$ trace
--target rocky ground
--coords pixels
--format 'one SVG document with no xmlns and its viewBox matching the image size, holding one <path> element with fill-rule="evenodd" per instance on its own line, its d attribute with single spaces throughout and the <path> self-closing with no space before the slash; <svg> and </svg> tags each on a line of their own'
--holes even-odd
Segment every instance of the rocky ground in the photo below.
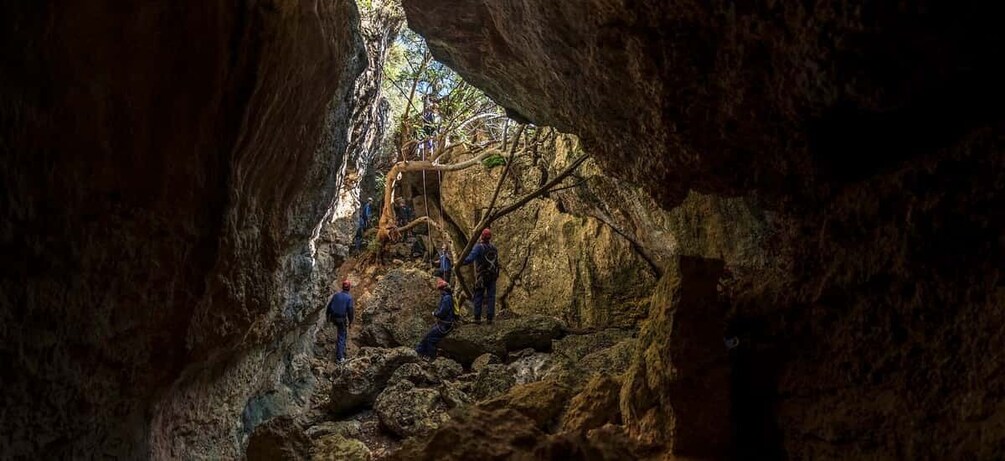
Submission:
<svg viewBox="0 0 1005 461">
<path fill-rule="evenodd" d="M 357 321 L 350 333 L 349 361 L 342 365 L 334 364 L 335 333 L 331 327 L 321 330 L 311 368 L 317 381 L 309 411 L 297 417 L 280 417 L 258 428 L 251 437 L 247 453 L 249 459 L 410 459 L 434 456 L 440 443 L 464 442 L 486 459 L 516 456 L 540 441 L 570 440 L 596 430 L 611 438 L 622 436 L 618 406 L 622 373 L 629 367 L 636 331 L 620 329 L 573 331 L 556 318 L 501 312 L 494 325 L 463 324 L 441 343 L 440 357 L 431 362 L 420 359 L 412 349 L 432 323 L 430 313 L 437 299 L 433 277 L 419 261 L 396 261 L 382 268 L 359 262 L 350 277 L 360 278 L 352 291 L 357 299 Z M 451 434 L 464 438 L 455 442 L 440 440 Z"/>
</svg>

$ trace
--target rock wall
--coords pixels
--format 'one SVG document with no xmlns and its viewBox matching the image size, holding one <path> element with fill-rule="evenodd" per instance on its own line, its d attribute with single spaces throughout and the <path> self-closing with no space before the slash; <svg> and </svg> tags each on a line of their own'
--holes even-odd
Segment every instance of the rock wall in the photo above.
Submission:
<svg viewBox="0 0 1005 461">
<path fill-rule="evenodd" d="M 328 239 L 335 242 L 335 249 L 341 258 L 346 258 L 357 228 L 360 205 L 374 189 L 374 164 L 378 154 L 382 149 L 389 123 L 390 104 L 381 90 L 384 74 L 384 63 L 404 21 L 404 14 L 397 0 L 371 0 L 360 5 L 361 22 L 359 28 L 366 51 L 367 64 L 354 86 L 353 99 L 356 103 L 351 118 L 348 150 L 349 156 L 343 164 L 343 183 L 339 191 L 339 197 L 327 221 L 326 231 Z"/>
<path fill-rule="evenodd" d="M 720 319 L 724 336 L 737 335 L 741 345 L 730 352 L 732 451 L 738 456 L 808 458 L 1001 458 L 1005 453 L 1002 401 L 1005 381 L 989 353 L 1005 345 L 1001 272 L 1001 195 L 1005 182 L 1002 115 L 1003 33 L 991 18 L 1000 16 L 1001 5 L 948 2 L 627 2 L 587 1 L 575 5 L 539 0 L 448 2 L 440 0 L 404 0 L 410 26 L 426 37 L 435 56 L 519 116 L 580 135 L 605 169 L 623 180 L 638 181 L 666 210 L 680 205 L 691 190 L 722 196 L 746 195 L 772 212 L 764 250 L 769 266 L 752 272 L 741 267 L 723 275 L 728 308 Z M 640 350 L 656 350 L 675 341 L 669 329 L 640 342 Z M 674 434 L 663 434 L 664 449 L 677 454 Z M 666 415 L 669 401 L 653 401 L 653 412 Z M 621 407 L 646 415 L 628 399 Z M 673 373 L 651 378 L 672 381 Z"/>
<path fill-rule="evenodd" d="M 0 282 L 0 356 L 4 361 L 0 453 L 4 457 L 80 457 L 170 458 L 238 456 L 245 434 L 275 410 L 302 398 L 308 383 L 298 362 L 327 291 L 327 278 L 337 262 L 317 246 L 323 218 L 331 211 L 343 184 L 355 79 L 367 64 L 355 4 L 344 0 L 306 1 L 272 0 L 261 2 L 171 4 L 163 2 L 123 5 L 103 0 L 62 4 L 7 3 L 0 7 L 3 79 L 0 101 L 3 153 L 0 163 L 0 244 L 7 259 Z"/>
</svg>

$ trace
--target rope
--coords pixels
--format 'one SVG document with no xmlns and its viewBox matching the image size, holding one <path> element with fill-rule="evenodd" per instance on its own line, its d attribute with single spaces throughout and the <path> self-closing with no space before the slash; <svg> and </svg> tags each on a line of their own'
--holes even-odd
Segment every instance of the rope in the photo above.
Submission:
<svg viewBox="0 0 1005 461">
<path fill-rule="evenodd" d="M 444 235 L 444 240 L 446 240 L 446 230 L 443 210 L 444 206 L 443 202 L 442 185 L 442 181 L 441 172 L 437 170 L 438 188 L 438 196 L 440 201 L 439 206 L 439 219 L 441 228 L 441 231 Z"/>
<path fill-rule="evenodd" d="M 424 213 L 427 218 L 429 217 L 428 202 L 427 190 L 426 185 L 426 170 L 422 170 L 422 183 L 423 195 Z M 422 150 L 421 158 L 424 162 L 426 159 L 426 150 L 430 147 L 430 144 L 426 144 Z M 429 243 L 432 247 L 434 244 L 430 235 L 428 224 L 427 227 L 427 237 L 429 237 Z M 431 250 L 428 248 L 427 252 Z M 426 256 L 428 257 L 428 252 Z"/>
<path fill-rule="evenodd" d="M 446 223 L 443 219 L 443 172 L 436 170 L 436 196 L 439 201 L 440 236 L 445 244 L 448 239 L 446 229 Z M 440 142 L 443 144 L 443 149 L 446 149 L 446 142 L 447 138 L 444 134 Z M 451 245 L 447 245 L 448 249 Z"/>
</svg>

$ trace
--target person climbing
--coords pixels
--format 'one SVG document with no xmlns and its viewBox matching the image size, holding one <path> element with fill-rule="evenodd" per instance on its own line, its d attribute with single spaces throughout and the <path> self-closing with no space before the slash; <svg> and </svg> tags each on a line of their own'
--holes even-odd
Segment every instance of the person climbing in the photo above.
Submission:
<svg viewBox="0 0 1005 461">
<path fill-rule="evenodd" d="M 490 243 L 492 232 L 487 228 L 481 232 L 480 242 L 476 244 L 469 255 L 462 261 L 461 266 L 475 262 L 475 279 L 473 299 L 474 307 L 474 323 L 480 324 L 483 303 L 487 306 L 486 318 L 489 325 L 493 323 L 495 312 L 495 305 L 496 283 L 499 273 L 498 249 Z"/>
<path fill-rule="evenodd" d="M 341 283 L 342 291 L 337 293 L 333 296 L 328 304 L 326 311 L 326 315 L 328 320 L 336 325 L 337 331 L 337 338 L 336 361 L 340 363 L 344 362 L 346 358 L 346 346 L 348 330 L 354 320 L 354 302 L 352 297 L 349 292 L 351 287 L 351 282 L 347 279 Z"/>
<path fill-rule="evenodd" d="M 415 350 L 421 357 L 427 360 L 431 360 L 435 359 L 437 350 L 437 344 L 451 332 L 457 319 L 457 314 L 454 307 L 452 292 L 448 283 L 442 279 L 437 279 L 436 287 L 441 293 L 440 300 L 437 309 L 432 313 L 437 321 L 417 346 Z"/>
<path fill-rule="evenodd" d="M 398 228 L 403 227 L 410 223 L 414 218 L 413 211 L 411 207 L 405 199 L 399 197 L 397 203 L 396 215 Z M 412 236 L 412 230 L 406 230 L 402 235 L 403 238 L 408 238 Z"/>
<path fill-rule="evenodd" d="M 372 206 L 373 198 L 369 196 L 361 208 L 359 214 L 359 221 L 356 233 L 354 237 L 354 247 L 356 252 L 359 252 L 362 248 L 365 232 L 370 227 L 372 216 Z"/>
<path fill-rule="evenodd" d="M 432 154 L 435 148 L 435 144 L 434 140 L 440 120 L 438 107 L 435 102 L 431 102 L 424 110 L 422 116 L 422 127 L 425 138 L 420 144 L 421 155 L 424 157 Z"/>
<path fill-rule="evenodd" d="M 441 248 L 438 257 L 434 262 L 438 265 L 438 269 L 434 270 L 434 275 L 443 278 L 446 282 L 450 283 L 452 260 L 451 262 L 448 246 L 445 242 Z"/>
</svg>

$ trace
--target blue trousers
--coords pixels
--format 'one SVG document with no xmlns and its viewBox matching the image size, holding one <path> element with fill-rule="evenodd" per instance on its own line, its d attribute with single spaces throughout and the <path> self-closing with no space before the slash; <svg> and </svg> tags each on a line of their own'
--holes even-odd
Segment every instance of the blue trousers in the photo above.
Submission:
<svg viewBox="0 0 1005 461">
<path fill-rule="evenodd" d="M 495 313 L 496 280 L 484 280 L 476 282 L 473 295 L 474 313 L 475 321 L 480 321 L 481 317 L 483 304 L 487 304 L 487 311 L 486 316 L 488 321 L 493 321 Z"/>
<path fill-rule="evenodd" d="M 361 250 L 364 238 L 364 227 L 357 227 L 357 231 L 354 237 L 354 248 L 357 252 Z"/>
<path fill-rule="evenodd" d="M 342 319 L 343 320 L 336 319 L 334 323 L 335 323 L 337 330 L 337 338 L 336 361 L 343 361 L 346 357 L 347 331 L 347 325 L 346 320 Z"/>
<path fill-rule="evenodd" d="M 431 358 L 435 358 L 437 349 L 437 344 L 451 332 L 454 325 L 441 322 L 437 322 L 419 343 L 415 350 L 421 356 Z"/>
</svg>

